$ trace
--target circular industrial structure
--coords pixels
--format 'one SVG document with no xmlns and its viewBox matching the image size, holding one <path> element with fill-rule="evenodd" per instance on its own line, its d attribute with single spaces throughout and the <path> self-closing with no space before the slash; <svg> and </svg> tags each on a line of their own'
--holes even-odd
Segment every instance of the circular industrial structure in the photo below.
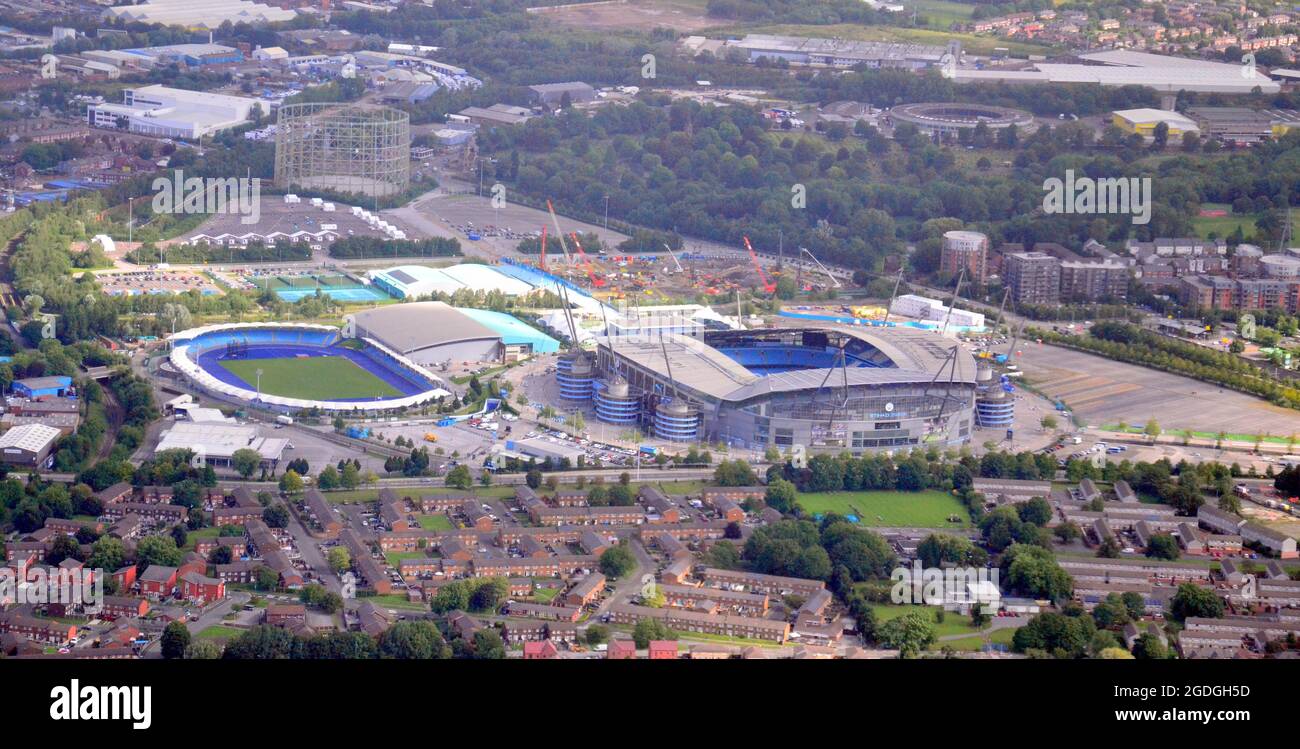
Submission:
<svg viewBox="0 0 1300 749">
<path fill-rule="evenodd" d="M 1033 117 L 1030 113 L 1020 110 L 991 105 L 960 103 L 917 103 L 900 105 L 891 109 L 888 115 L 893 124 L 910 123 L 925 133 L 951 135 L 963 130 L 972 130 L 982 123 L 988 128 L 996 130 L 1013 126 L 1022 127 L 1033 124 Z"/>
<path fill-rule="evenodd" d="M 954 341 L 931 332 L 908 328 L 795 327 L 757 330 L 704 330 L 697 337 L 673 332 L 655 338 L 634 336 L 600 339 L 593 368 L 595 416 L 604 423 L 637 426 L 661 440 L 720 442 L 751 449 L 804 447 L 810 452 L 862 452 L 904 450 L 926 445 L 957 445 L 969 440 L 975 427 L 975 360 Z M 567 389 L 577 395 L 583 380 L 575 384 L 575 366 L 562 358 L 556 372 L 562 395 Z"/>
<path fill-rule="evenodd" d="M 323 325 L 292 323 L 252 323 L 212 325 L 178 332 L 170 337 L 169 372 L 188 381 L 195 390 L 222 400 L 283 413 L 312 409 L 336 413 L 365 413 L 390 412 L 426 404 L 451 395 L 438 376 L 416 362 L 373 339 L 362 337 L 344 338 L 339 329 Z"/>
<path fill-rule="evenodd" d="M 275 185 L 286 190 L 321 191 L 379 197 L 401 194 L 408 189 L 410 182 L 410 114 L 393 108 L 374 105 L 324 103 L 284 104 L 278 111 L 275 147 Z"/>
<path fill-rule="evenodd" d="M 633 393 L 627 381 L 619 375 L 615 375 L 607 380 L 598 380 L 593 384 L 594 404 L 597 417 L 601 422 L 618 425 L 636 424 L 640 417 L 640 403 L 639 394 Z"/>
<path fill-rule="evenodd" d="M 584 353 L 580 352 L 575 354 L 567 354 L 560 357 L 557 362 L 557 380 L 560 392 L 560 398 L 572 404 L 591 401 L 592 397 L 595 374 L 591 359 Z"/>
<path fill-rule="evenodd" d="M 992 368 L 982 363 L 977 366 L 976 381 L 976 422 L 980 428 L 1005 428 L 1009 429 L 1013 426 L 1015 409 L 1014 388 L 1007 377 L 996 378 Z"/>
</svg>

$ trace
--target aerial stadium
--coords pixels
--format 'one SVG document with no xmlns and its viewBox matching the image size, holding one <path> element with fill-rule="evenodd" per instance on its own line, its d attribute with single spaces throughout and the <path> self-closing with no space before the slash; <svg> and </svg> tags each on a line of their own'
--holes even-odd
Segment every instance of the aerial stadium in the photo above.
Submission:
<svg viewBox="0 0 1300 749">
<path fill-rule="evenodd" d="M 963 130 L 972 130 L 982 123 L 990 129 L 997 130 L 1013 126 L 1026 127 L 1033 124 L 1033 116 L 1025 111 L 986 104 L 948 103 L 913 103 L 893 107 L 887 115 L 894 124 L 911 123 L 924 133 L 951 135 Z"/>
<path fill-rule="evenodd" d="M 388 412 L 426 404 L 450 394 L 437 375 L 383 343 L 363 336 L 343 335 L 337 328 L 321 325 L 290 323 L 217 324 L 179 332 L 170 337 L 169 374 L 185 379 L 197 390 L 222 400 L 280 412 L 316 409 L 326 412 Z"/>
<path fill-rule="evenodd" d="M 570 355 L 556 368 L 562 397 L 575 406 L 588 397 L 599 421 L 641 428 L 659 440 L 719 442 L 761 450 L 770 445 L 782 450 L 802 445 L 809 453 L 908 449 L 915 446 L 960 444 L 969 440 L 975 425 L 976 366 L 973 358 L 950 339 L 928 331 L 900 328 L 864 329 L 803 327 L 760 330 L 706 330 L 697 337 L 678 334 L 600 339 L 594 357 L 583 352 Z"/>
</svg>

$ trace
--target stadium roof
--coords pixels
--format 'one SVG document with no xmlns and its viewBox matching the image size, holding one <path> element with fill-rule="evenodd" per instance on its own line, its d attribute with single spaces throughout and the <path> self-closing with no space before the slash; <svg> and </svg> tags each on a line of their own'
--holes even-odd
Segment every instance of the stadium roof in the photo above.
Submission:
<svg viewBox="0 0 1300 749">
<path fill-rule="evenodd" d="M 658 337 L 637 336 L 599 339 L 601 345 L 608 347 L 612 339 L 614 352 L 651 371 L 666 373 L 669 367 L 677 384 L 715 398 L 724 398 L 729 394 L 761 378 L 719 351 L 694 338 L 676 334 L 663 334 L 662 340 Z M 667 353 L 669 366 L 665 366 L 665 349 Z"/>
<path fill-rule="evenodd" d="M 385 306 L 357 312 L 354 316 L 357 326 L 365 329 L 366 334 L 403 354 L 442 344 L 463 341 L 502 338 L 497 332 L 442 302 L 415 302 Z"/>
<path fill-rule="evenodd" d="M 754 373 L 721 352 L 699 340 L 678 334 L 664 334 L 662 338 L 634 337 L 613 339 L 614 352 L 652 371 L 667 374 L 664 357 L 666 348 L 673 378 L 679 385 L 717 399 L 739 401 L 766 394 L 819 388 L 827 379 L 828 370 L 823 368 L 792 371 L 763 376 Z M 868 330 L 835 327 L 821 329 L 854 337 L 884 354 L 894 366 L 882 367 L 847 367 L 848 385 L 858 386 L 928 382 L 937 376 L 943 381 L 974 383 L 975 361 L 966 351 L 958 350 L 955 372 L 945 365 L 956 343 L 935 333 L 909 328 L 875 328 Z M 832 383 L 842 385 L 844 375 L 835 372 Z M 608 347 L 611 339 L 601 338 L 601 345 Z"/>
<path fill-rule="evenodd" d="M 469 317 L 500 335 L 504 344 L 509 345 L 531 344 L 534 353 L 550 353 L 559 351 L 559 342 L 553 338 L 510 315 L 494 311 L 468 308 L 455 308 L 458 312 Z"/>
</svg>

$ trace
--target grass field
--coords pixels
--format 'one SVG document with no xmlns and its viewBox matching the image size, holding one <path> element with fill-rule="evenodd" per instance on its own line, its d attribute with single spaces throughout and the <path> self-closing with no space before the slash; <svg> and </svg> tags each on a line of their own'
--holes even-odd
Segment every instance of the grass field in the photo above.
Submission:
<svg viewBox="0 0 1300 749">
<path fill-rule="evenodd" d="M 1223 239 L 1232 234 L 1238 227 L 1248 241 L 1257 230 L 1256 222 L 1262 216 L 1258 214 L 1234 214 L 1230 204 L 1204 203 L 1200 207 L 1205 210 L 1211 210 L 1215 209 L 1228 211 L 1228 215 L 1220 217 L 1216 216 L 1191 216 L 1191 222 L 1196 235 L 1202 238 L 1208 238 L 1213 234 L 1215 238 Z M 1292 222 L 1300 218 L 1300 209 L 1292 208 Z"/>
<path fill-rule="evenodd" d="M 402 395 L 398 390 L 346 358 L 335 356 L 323 357 L 252 359 L 222 361 L 221 365 L 253 388 L 259 381 L 257 371 L 261 369 L 260 392 L 272 395 L 312 400 L 365 399 L 378 396 L 395 397 Z"/>
<path fill-rule="evenodd" d="M 976 634 L 980 631 L 972 627 L 970 617 L 952 612 L 946 612 L 944 622 L 939 624 L 935 620 L 936 612 L 941 609 L 933 606 L 912 604 L 903 605 L 885 604 L 873 604 L 871 607 L 875 614 L 878 625 L 912 612 L 919 612 L 932 624 L 936 638 L 953 635 Z"/>
<path fill-rule="evenodd" d="M 868 526 L 955 528 L 969 526 L 969 515 L 965 507 L 952 495 L 935 490 L 918 492 L 901 492 L 887 491 L 819 493 L 801 494 L 797 500 L 805 511 L 814 515 L 830 512 L 846 515 L 856 515 L 862 524 Z M 949 522 L 949 516 L 958 516 L 961 522 Z"/>
<path fill-rule="evenodd" d="M 1017 630 L 1013 628 L 1003 628 L 991 632 L 986 635 L 978 635 L 939 642 L 931 646 L 931 650 L 939 650 L 947 646 L 959 651 L 980 651 L 986 643 L 1002 645 L 1010 649 L 1014 635 Z"/>
<path fill-rule="evenodd" d="M 426 610 L 429 608 L 423 603 L 415 603 L 408 601 L 405 596 L 396 594 L 389 594 L 387 595 L 380 595 L 370 596 L 364 599 L 372 602 L 377 606 L 393 609 L 418 610 Z"/>
<path fill-rule="evenodd" d="M 417 518 L 421 529 L 429 531 L 452 530 L 451 520 L 444 514 L 430 514 L 428 515 L 419 515 Z"/>
<path fill-rule="evenodd" d="M 412 552 L 388 552 L 384 555 L 388 564 L 396 568 L 400 566 L 400 560 L 425 557 L 427 555 L 422 551 L 414 551 Z"/>
<path fill-rule="evenodd" d="M 1051 47 L 1039 44 L 1007 40 L 1002 37 L 953 32 L 945 30 L 880 26 L 865 26 L 850 24 L 814 25 L 810 24 L 773 24 L 743 29 L 751 33 L 846 39 L 854 40 L 944 45 L 953 39 L 962 42 L 962 49 L 973 54 L 991 55 L 997 47 L 1006 48 L 1012 56 L 1042 55 L 1052 51 Z"/>
<path fill-rule="evenodd" d="M 227 640 L 237 637 L 244 633 L 244 629 L 220 625 L 214 625 L 206 628 L 197 634 L 197 638 Z"/>
</svg>

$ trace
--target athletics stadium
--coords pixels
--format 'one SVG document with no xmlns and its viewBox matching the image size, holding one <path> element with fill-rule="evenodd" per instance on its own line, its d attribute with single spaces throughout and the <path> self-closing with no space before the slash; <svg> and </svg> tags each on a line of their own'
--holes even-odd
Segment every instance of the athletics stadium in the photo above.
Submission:
<svg viewBox="0 0 1300 749">
<path fill-rule="evenodd" d="M 599 339 L 594 358 L 586 354 L 567 357 L 556 370 L 566 404 L 580 408 L 589 401 L 599 421 L 643 429 L 658 439 L 723 443 L 760 450 L 772 445 L 783 451 L 801 446 L 809 452 L 901 450 L 930 445 L 956 445 L 968 442 L 975 427 L 976 367 L 973 357 L 952 340 L 932 332 L 906 328 L 793 327 L 761 330 L 704 330 L 697 336 L 670 334 Z"/>
<path fill-rule="evenodd" d="M 216 398 L 281 412 L 315 409 L 327 412 L 385 412 L 426 404 L 451 394 L 436 374 L 380 342 L 364 337 L 346 337 L 335 327 L 295 323 L 215 324 L 179 332 L 171 336 L 170 368 L 197 389 Z"/>
</svg>

